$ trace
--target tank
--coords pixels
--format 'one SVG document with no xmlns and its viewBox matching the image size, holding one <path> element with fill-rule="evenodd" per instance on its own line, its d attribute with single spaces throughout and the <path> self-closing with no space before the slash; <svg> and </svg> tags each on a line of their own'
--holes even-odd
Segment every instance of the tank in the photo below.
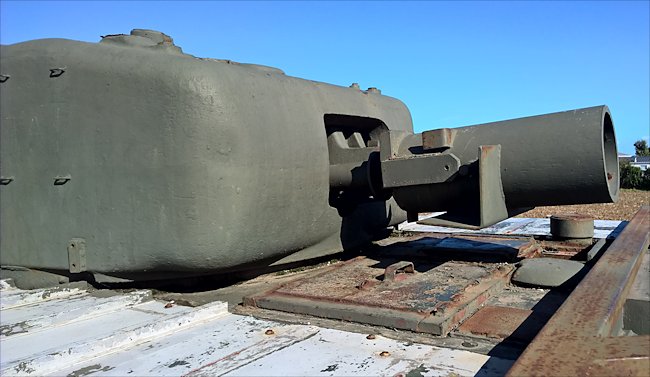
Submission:
<svg viewBox="0 0 650 377">
<path fill-rule="evenodd" d="M 618 193 L 618 166 L 612 117 L 606 106 L 464 128 L 433 130 L 414 135 L 410 112 L 402 102 L 373 88 L 343 87 L 287 76 L 280 69 L 225 60 L 199 58 L 183 53 L 164 32 L 136 29 L 128 35 L 107 35 L 98 44 L 51 38 L 0 47 L 0 165 L 1 181 L 0 264 L 70 275 L 88 273 L 129 280 L 165 279 L 206 274 L 231 273 L 310 259 L 363 246 L 392 226 L 425 211 L 448 211 L 439 221 L 459 227 L 484 227 L 535 205 L 604 202 L 616 200 Z"/>
</svg>

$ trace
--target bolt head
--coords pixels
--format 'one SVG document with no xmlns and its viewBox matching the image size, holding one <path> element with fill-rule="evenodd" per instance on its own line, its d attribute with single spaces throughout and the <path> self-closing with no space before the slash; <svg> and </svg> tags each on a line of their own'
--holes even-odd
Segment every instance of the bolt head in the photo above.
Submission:
<svg viewBox="0 0 650 377">
<path fill-rule="evenodd" d="M 474 342 L 468 341 L 464 341 L 463 343 L 462 341 L 462 346 L 469 348 L 472 348 L 478 346 L 478 344 Z"/>
</svg>

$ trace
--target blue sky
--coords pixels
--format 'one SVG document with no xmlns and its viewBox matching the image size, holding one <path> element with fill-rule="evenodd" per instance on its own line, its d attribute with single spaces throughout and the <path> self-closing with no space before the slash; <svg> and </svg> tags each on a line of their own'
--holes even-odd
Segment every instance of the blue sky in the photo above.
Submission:
<svg viewBox="0 0 650 377">
<path fill-rule="evenodd" d="M 379 87 L 384 94 L 401 99 L 410 109 L 416 131 L 435 128 L 461 126 L 604 104 L 610 107 L 616 127 L 619 152 L 633 152 L 633 141 L 648 137 L 650 124 L 650 2 L 441 2 L 184 2 L 124 1 L 108 2 L 4 1 L 0 2 L 0 43 L 10 44 L 31 39 L 56 37 L 95 42 L 104 34 L 129 33 L 132 28 L 156 29 L 168 33 L 185 52 L 196 56 L 228 59 L 279 67 L 289 75 L 346 86 L 358 81 L 362 88 Z"/>
</svg>

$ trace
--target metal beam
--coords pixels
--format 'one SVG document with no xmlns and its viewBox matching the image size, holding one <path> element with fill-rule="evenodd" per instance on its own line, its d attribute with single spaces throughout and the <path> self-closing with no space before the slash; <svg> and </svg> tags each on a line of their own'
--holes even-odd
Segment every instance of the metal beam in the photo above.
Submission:
<svg viewBox="0 0 650 377">
<path fill-rule="evenodd" d="M 643 254 L 647 249 L 650 242 L 650 206 L 643 206 L 575 289 L 556 313 L 531 343 L 509 371 L 508 376 L 570 376 L 602 374 L 611 375 L 647 375 L 650 365 L 650 336 L 615 337 L 614 333 L 621 318 L 623 306 L 630 288 L 639 269 Z"/>
</svg>

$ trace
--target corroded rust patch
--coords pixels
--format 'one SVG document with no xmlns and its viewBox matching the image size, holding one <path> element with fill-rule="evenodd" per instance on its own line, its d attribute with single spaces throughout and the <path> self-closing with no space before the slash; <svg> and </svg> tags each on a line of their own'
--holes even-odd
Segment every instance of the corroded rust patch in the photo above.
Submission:
<svg viewBox="0 0 650 377">
<path fill-rule="evenodd" d="M 467 334 L 485 336 L 490 338 L 503 339 L 515 336 L 516 340 L 526 341 L 530 341 L 541 326 L 525 326 L 525 321 L 533 315 L 533 310 L 496 306 L 485 306 L 467 320 L 459 327 L 458 332 L 462 334 Z"/>
<path fill-rule="evenodd" d="M 442 335 L 473 313 L 496 291 L 506 283 L 512 270 L 510 265 L 450 261 L 439 264 L 431 263 L 398 261 L 384 259 L 380 261 L 369 258 L 359 257 L 340 264 L 317 275 L 295 280 L 263 294 L 245 297 L 244 304 L 249 306 L 351 321 Z"/>
</svg>

